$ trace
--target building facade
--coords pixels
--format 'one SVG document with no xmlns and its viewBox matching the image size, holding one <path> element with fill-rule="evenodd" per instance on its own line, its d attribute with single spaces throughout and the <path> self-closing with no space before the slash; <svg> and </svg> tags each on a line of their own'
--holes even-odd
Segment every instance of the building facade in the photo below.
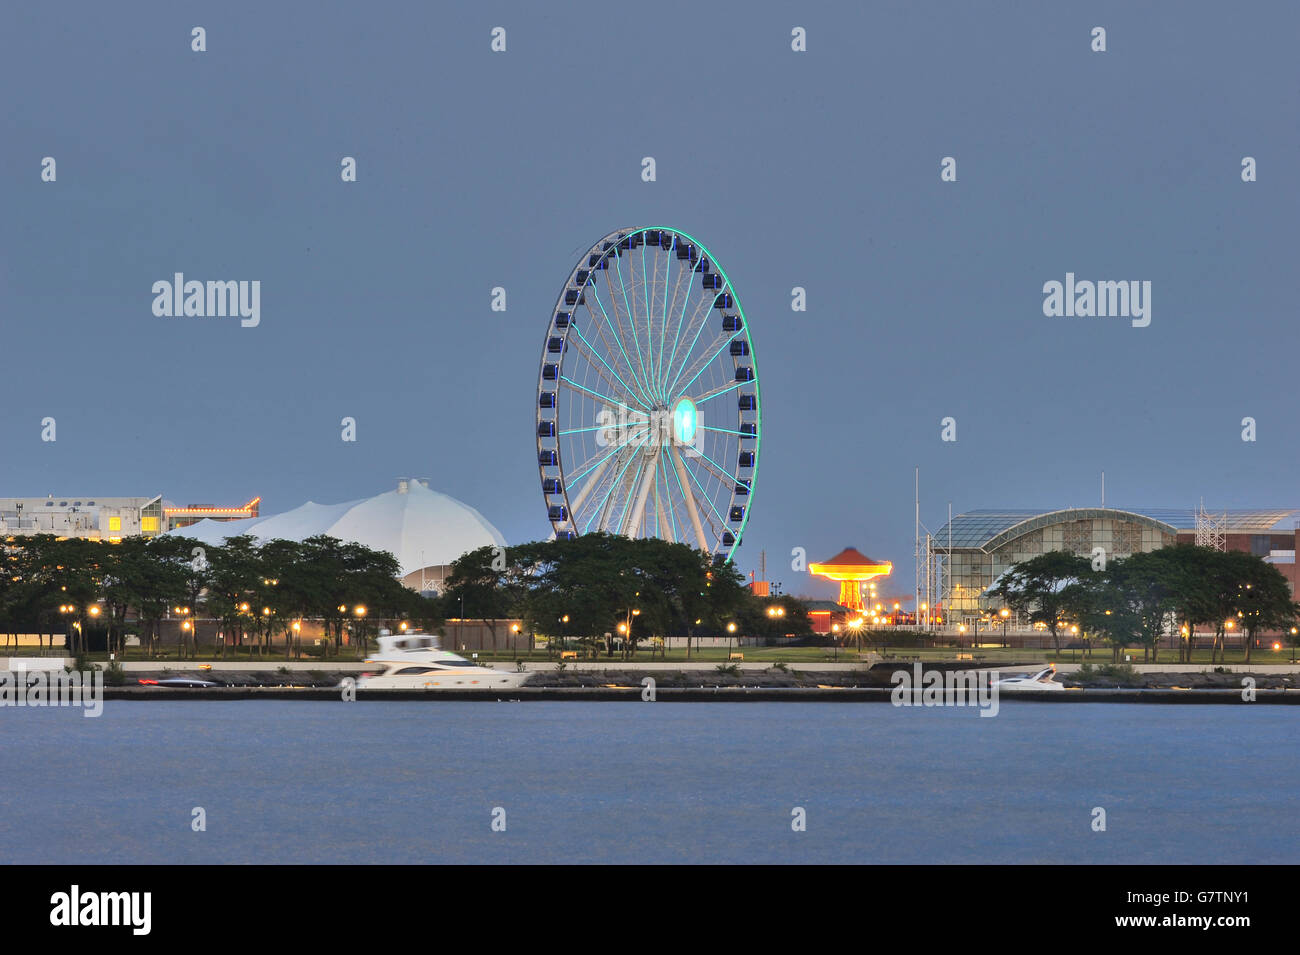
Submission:
<svg viewBox="0 0 1300 955">
<path fill-rule="evenodd" d="M 988 594 L 1007 570 L 1015 564 L 1050 551 L 1063 551 L 1094 558 L 1100 550 L 1108 560 L 1147 552 L 1178 543 L 1197 543 L 1198 515 L 1194 509 L 1069 508 L 1055 511 L 1015 510 L 976 510 L 957 515 L 928 539 L 928 551 L 935 559 L 934 566 L 947 568 L 936 573 L 936 610 L 948 624 L 968 623 L 993 606 Z M 1225 549 L 1251 552 L 1277 565 L 1296 592 L 1295 557 L 1300 528 L 1281 529 L 1281 525 L 1297 513 L 1295 509 L 1225 510 L 1202 518 L 1202 534 L 1212 533 Z"/>
<path fill-rule="evenodd" d="M 46 497 L 20 497 L 0 498 L 0 538 L 51 534 L 55 536 L 114 541 L 133 536 L 152 537 L 202 519 L 229 520 L 256 517 L 259 498 L 240 508 L 175 507 L 164 501 L 161 495 L 148 497 L 59 496 L 50 495 Z"/>
<path fill-rule="evenodd" d="M 165 531 L 162 497 L 125 497 L 75 496 L 57 497 L 52 495 L 44 498 L 0 498 L 0 537 L 51 534 L 60 537 L 75 537 L 100 540 L 117 540 L 129 536 L 155 536 Z"/>
</svg>

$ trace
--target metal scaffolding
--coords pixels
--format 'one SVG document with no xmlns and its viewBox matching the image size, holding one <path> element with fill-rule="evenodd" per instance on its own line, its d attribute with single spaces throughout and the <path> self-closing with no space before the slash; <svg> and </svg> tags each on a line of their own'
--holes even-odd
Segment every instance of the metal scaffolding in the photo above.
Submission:
<svg viewBox="0 0 1300 955">
<path fill-rule="evenodd" d="M 1208 547 L 1221 551 L 1226 550 L 1227 523 L 1227 513 L 1209 513 L 1205 510 L 1203 498 L 1195 517 L 1195 542 L 1197 546 Z"/>
</svg>

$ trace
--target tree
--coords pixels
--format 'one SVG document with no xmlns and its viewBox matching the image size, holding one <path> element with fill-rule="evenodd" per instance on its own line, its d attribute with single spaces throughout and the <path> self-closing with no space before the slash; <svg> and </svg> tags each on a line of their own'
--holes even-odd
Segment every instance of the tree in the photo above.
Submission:
<svg viewBox="0 0 1300 955">
<path fill-rule="evenodd" d="M 1027 617 L 1032 623 L 1044 623 L 1051 634 L 1055 651 L 1060 652 L 1059 628 L 1067 619 L 1071 596 L 1061 597 L 1068 586 L 1092 575 L 1091 563 L 1087 558 L 1064 551 L 1051 551 L 1014 565 L 1003 574 L 993 594 L 1012 610 Z"/>
<path fill-rule="evenodd" d="M 1066 586 L 1061 593 L 1061 600 L 1069 617 L 1076 621 L 1089 646 L 1092 638 L 1098 638 L 1111 647 L 1113 660 L 1118 661 L 1121 649 L 1135 639 L 1141 628 L 1140 619 L 1126 593 L 1106 574 L 1092 574 Z"/>
<path fill-rule="evenodd" d="M 1300 607 L 1293 599 L 1285 576 L 1274 566 L 1254 555 L 1232 551 L 1238 585 L 1236 602 L 1238 619 L 1245 632 L 1245 662 L 1250 663 L 1252 649 L 1260 632 L 1271 630 L 1287 630 L 1295 623 Z"/>
<path fill-rule="evenodd" d="M 1169 567 L 1171 592 L 1170 597 L 1176 626 L 1179 634 L 1179 662 L 1192 662 L 1193 638 L 1197 626 L 1222 621 L 1223 615 L 1217 615 L 1212 590 L 1206 585 L 1213 575 L 1213 569 L 1221 558 L 1221 552 L 1216 549 L 1186 544 L 1182 544 L 1156 552 L 1164 555 Z"/>
</svg>

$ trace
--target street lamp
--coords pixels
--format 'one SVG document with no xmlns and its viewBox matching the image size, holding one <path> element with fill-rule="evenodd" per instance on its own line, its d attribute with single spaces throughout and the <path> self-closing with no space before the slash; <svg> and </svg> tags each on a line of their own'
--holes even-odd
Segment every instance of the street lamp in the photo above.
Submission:
<svg viewBox="0 0 1300 955">
<path fill-rule="evenodd" d="M 353 631 L 357 634 L 357 628 L 360 628 L 361 646 L 361 655 L 365 655 L 365 628 L 365 604 L 359 603 L 352 610 L 352 616 L 356 616 L 356 625 Z"/>
</svg>

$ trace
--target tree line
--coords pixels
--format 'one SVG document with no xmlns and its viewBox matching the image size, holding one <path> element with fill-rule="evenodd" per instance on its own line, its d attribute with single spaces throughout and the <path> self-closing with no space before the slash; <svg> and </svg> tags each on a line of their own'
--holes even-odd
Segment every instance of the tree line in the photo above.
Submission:
<svg viewBox="0 0 1300 955">
<path fill-rule="evenodd" d="M 812 636 L 806 605 L 795 597 L 756 598 L 734 566 L 684 544 L 591 533 L 572 540 L 538 541 L 507 549 L 488 546 L 456 559 L 438 597 L 420 595 L 399 583 L 399 563 L 392 554 L 322 535 L 299 542 L 238 536 L 213 546 L 180 536 L 128 537 L 115 544 L 47 535 L 7 538 L 0 552 L 0 633 L 6 645 L 20 633 L 37 633 L 42 640 L 64 632 L 70 654 L 86 653 L 89 631 L 103 632 L 109 650 L 120 652 L 129 633 L 137 634 L 146 653 L 158 654 L 163 619 L 181 618 L 180 653 L 194 657 L 199 652 L 194 619 L 216 619 L 224 636 L 218 648 L 243 647 L 269 654 L 274 643 L 283 643 L 286 655 L 302 654 L 297 622 L 319 620 L 335 653 L 349 630 L 365 652 L 369 635 L 381 625 L 406 621 L 417 628 L 436 629 L 448 617 L 478 618 L 493 626 L 518 618 L 529 632 L 632 654 L 647 637 L 683 636 L 689 641 L 698 636 Z"/>
<path fill-rule="evenodd" d="M 636 539 L 596 532 L 570 540 L 537 541 L 505 549 L 487 546 L 465 554 L 453 564 L 441 599 L 446 616 L 484 619 L 520 619 L 529 631 L 596 648 L 631 656 L 642 641 L 655 637 L 686 637 L 688 655 L 697 636 L 806 637 L 813 635 L 805 603 L 791 596 L 764 598 L 754 596 L 735 567 L 687 545 L 652 538 Z"/>
<path fill-rule="evenodd" d="M 1060 634 L 1075 626 L 1086 643 L 1096 639 L 1111 647 L 1116 662 L 1123 646 L 1142 646 L 1156 660 L 1161 635 L 1177 633 L 1179 662 L 1190 662 L 1193 636 L 1198 627 L 1213 630 L 1211 662 L 1223 659 L 1228 632 L 1242 633 L 1247 663 L 1256 639 L 1262 633 L 1283 631 L 1294 642 L 1292 631 L 1300 611 L 1284 575 L 1275 566 L 1250 553 L 1180 544 L 1109 561 L 1097 568 L 1089 558 L 1063 551 L 1049 552 L 1011 566 L 992 590 L 992 597 L 1050 631 L 1056 650 L 1060 651 Z"/>
<path fill-rule="evenodd" d="M 398 561 L 392 554 L 322 535 L 299 542 L 280 540 L 259 541 L 247 535 L 230 538 L 222 545 L 207 545 L 181 536 L 127 537 L 114 544 L 76 538 L 38 535 L 6 539 L 0 562 L 0 631 L 6 642 L 20 633 L 36 633 L 41 639 L 65 632 L 70 654 L 86 653 L 90 629 L 103 630 L 109 650 L 120 652 L 130 629 L 152 656 L 159 650 L 161 623 L 167 617 L 182 617 L 180 652 L 197 655 L 197 634 L 191 620 L 200 617 L 219 620 L 225 638 L 219 647 L 251 647 L 269 653 L 275 639 L 283 639 L 287 654 L 301 651 L 300 633 L 293 624 L 304 619 L 321 620 L 336 650 L 348 626 L 364 645 L 371 627 L 386 619 L 412 619 L 426 625 L 439 622 L 438 605 L 400 585 Z"/>
</svg>

